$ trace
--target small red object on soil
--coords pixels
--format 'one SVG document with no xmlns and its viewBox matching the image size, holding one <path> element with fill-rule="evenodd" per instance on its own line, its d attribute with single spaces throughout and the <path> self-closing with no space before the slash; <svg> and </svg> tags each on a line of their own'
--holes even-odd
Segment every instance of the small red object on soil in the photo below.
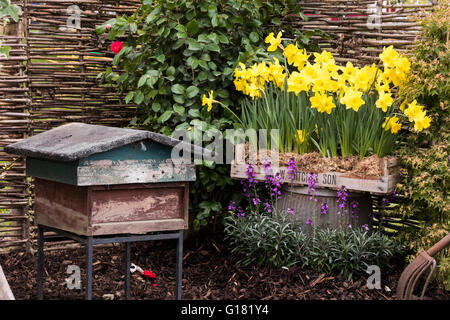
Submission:
<svg viewBox="0 0 450 320">
<path fill-rule="evenodd" d="M 155 275 L 152 271 L 146 270 L 144 270 L 143 275 L 145 277 L 152 279 L 156 279 L 156 273 Z"/>
</svg>

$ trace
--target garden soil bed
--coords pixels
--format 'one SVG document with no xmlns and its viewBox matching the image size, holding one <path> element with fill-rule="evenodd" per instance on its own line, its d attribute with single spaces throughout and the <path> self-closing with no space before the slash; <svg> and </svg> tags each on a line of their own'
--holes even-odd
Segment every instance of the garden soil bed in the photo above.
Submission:
<svg viewBox="0 0 450 320">
<path fill-rule="evenodd" d="M 267 299 L 325 300 L 333 299 L 352 300 L 359 299 L 394 300 L 396 285 L 403 267 L 397 264 L 382 275 L 382 290 L 369 290 L 366 286 L 366 277 L 362 276 L 349 281 L 345 281 L 336 276 L 321 274 L 295 265 L 288 270 L 282 269 L 247 267 L 239 267 L 231 256 L 222 235 L 200 236 L 185 241 L 183 268 L 183 299 L 197 300 L 202 299 L 232 299 L 269 300 Z M 157 275 L 156 280 L 145 279 L 135 273 L 131 276 L 131 299 L 164 300 L 173 298 L 175 283 L 175 259 L 176 241 L 155 241 L 144 243 L 133 243 L 131 261 L 144 269 L 151 270 Z M 107 247 L 94 247 L 94 266 L 93 299 L 106 299 L 108 294 L 115 299 L 124 299 L 123 257 L 124 247 L 123 244 Z M 45 270 L 44 299 L 84 299 L 84 279 L 82 274 L 82 290 L 69 290 L 65 282 L 67 266 L 74 264 L 79 266 L 83 275 L 84 265 L 84 250 L 78 248 L 45 252 Z M 22 252 L 13 252 L 0 255 L 0 261 L 16 299 L 36 299 L 36 256 Z M 450 299 L 450 293 L 431 284 L 426 295 L 428 299 Z"/>
</svg>

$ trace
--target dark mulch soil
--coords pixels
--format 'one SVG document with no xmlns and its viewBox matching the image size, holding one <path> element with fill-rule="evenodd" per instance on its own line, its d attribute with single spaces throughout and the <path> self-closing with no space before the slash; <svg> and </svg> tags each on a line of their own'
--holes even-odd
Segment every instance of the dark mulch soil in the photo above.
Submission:
<svg viewBox="0 0 450 320">
<path fill-rule="evenodd" d="M 322 274 L 295 266 L 288 270 L 268 268 L 245 268 L 237 266 L 221 236 L 198 236 L 185 241 L 183 268 L 183 299 L 248 299 L 252 300 L 281 299 L 294 299 L 298 300 L 309 299 L 321 300 L 336 299 L 365 299 L 388 300 L 395 299 L 395 291 L 398 279 L 403 267 L 392 268 L 388 274 L 382 274 L 382 290 L 369 290 L 366 286 L 366 277 L 361 277 L 346 281 L 334 276 Z M 132 243 L 132 262 L 144 269 L 151 270 L 157 275 L 156 280 L 145 279 L 135 273 L 131 276 L 131 299 L 173 299 L 175 283 L 175 257 L 176 241 L 165 241 Z M 113 295 L 114 299 L 124 299 L 124 278 L 123 245 L 116 245 L 112 247 L 94 247 L 94 271 L 93 294 L 94 299 L 106 299 L 105 294 Z M 44 299 L 84 299 L 84 290 L 68 290 L 65 279 L 68 275 L 66 272 L 68 265 L 77 264 L 83 272 L 85 264 L 84 250 L 80 248 L 45 252 L 45 270 Z M 19 252 L 13 252 L 8 254 L 0 255 L 0 261 L 16 299 L 36 299 L 36 256 Z M 431 283 L 426 296 L 431 299 L 450 299 L 450 294 Z"/>
</svg>

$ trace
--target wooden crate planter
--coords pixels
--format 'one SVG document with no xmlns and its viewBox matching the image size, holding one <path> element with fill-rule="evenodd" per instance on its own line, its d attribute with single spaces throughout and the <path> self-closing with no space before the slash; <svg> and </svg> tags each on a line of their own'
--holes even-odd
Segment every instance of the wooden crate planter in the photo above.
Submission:
<svg viewBox="0 0 450 320">
<path fill-rule="evenodd" d="M 188 204 L 189 182 L 196 179 L 194 164 L 172 163 L 171 156 L 172 147 L 179 142 L 164 136 L 145 131 L 90 125 L 79 123 L 71 123 L 40 134 L 6 147 L 7 152 L 26 156 L 26 171 L 28 176 L 35 177 L 35 221 L 39 224 L 87 236 L 114 234 L 143 233 L 157 231 L 184 230 L 188 228 Z"/>
<path fill-rule="evenodd" d="M 342 186 L 346 186 L 347 190 L 359 192 L 366 192 L 383 195 L 391 193 L 394 189 L 399 180 L 398 169 L 398 163 L 396 159 L 391 159 L 384 158 L 379 159 L 382 175 L 378 177 L 372 176 L 359 177 L 348 173 L 334 172 L 319 172 L 316 186 L 320 188 L 327 188 L 335 190 Z M 231 165 L 231 177 L 237 179 L 246 179 L 247 164 L 245 162 L 245 145 L 236 145 L 235 150 L 235 158 Z M 289 179 L 287 175 L 287 166 L 281 166 L 277 168 L 273 168 L 273 174 L 280 173 L 283 183 L 287 183 L 298 186 L 308 185 L 308 172 L 298 171 L 295 180 Z M 266 175 L 264 168 L 260 165 L 255 167 L 256 180 L 264 180 Z"/>
<path fill-rule="evenodd" d="M 316 195 L 317 202 L 311 200 L 308 191 L 308 172 L 298 171 L 294 180 L 290 179 L 287 174 L 288 170 L 287 166 L 272 167 L 273 174 L 280 173 L 284 184 L 282 194 L 276 205 L 279 210 L 294 209 L 296 219 L 304 223 L 314 219 L 313 214 L 316 213 L 316 227 L 330 227 L 335 229 L 345 227 L 356 227 L 370 224 L 370 217 L 372 213 L 372 199 L 370 194 L 386 195 L 393 191 L 398 181 L 398 165 L 395 159 L 384 158 L 379 160 L 382 175 L 378 177 L 374 176 L 368 176 L 362 177 L 353 175 L 349 173 L 333 172 L 317 172 Z M 246 179 L 247 166 L 246 162 L 245 145 L 241 144 L 235 146 L 235 158 L 231 165 L 231 177 L 235 179 Z M 336 202 L 338 198 L 337 191 L 344 185 L 348 191 L 347 203 L 344 208 L 339 209 Z M 255 180 L 264 181 L 266 174 L 262 165 L 254 165 Z M 351 204 L 354 200 L 358 205 L 356 219 L 352 218 L 353 214 L 337 214 L 342 210 L 346 209 L 348 213 L 352 211 Z M 329 208 L 328 214 L 320 215 L 320 207 L 323 203 L 327 203 Z M 305 231 L 311 228 L 305 227 Z"/>
</svg>

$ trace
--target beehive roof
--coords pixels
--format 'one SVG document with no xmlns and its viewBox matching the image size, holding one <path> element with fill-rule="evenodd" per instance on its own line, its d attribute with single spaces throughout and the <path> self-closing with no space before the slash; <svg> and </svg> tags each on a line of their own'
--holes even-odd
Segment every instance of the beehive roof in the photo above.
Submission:
<svg viewBox="0 0 450 320">
<path fill-rule="evenodd" d="M 15 154 L 50 160 L 65 161 L 72 161 L 87 157 L 93 154 L 104 152 L 132 143 L 148 139 L 166 146 L 173 147 L 181 141 L 156 133 L 147 131 L 87 124 L 74 122 L 69 124 L 64 125 L 36 135 L 29 138 L 7 146 L 4 149 L 5 152 Z M 193 153 L 198 153 L 204 150 L 200 148 L 194 147 Z"/>
</svg>

